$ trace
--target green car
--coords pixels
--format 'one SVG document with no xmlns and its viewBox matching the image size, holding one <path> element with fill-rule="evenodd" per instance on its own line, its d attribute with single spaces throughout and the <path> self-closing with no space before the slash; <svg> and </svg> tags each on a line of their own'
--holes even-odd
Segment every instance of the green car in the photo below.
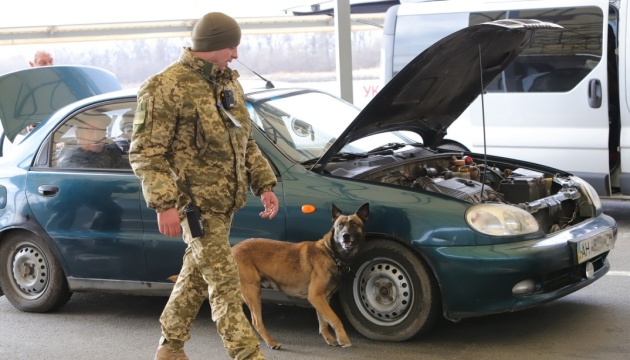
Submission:
<svg viewBox="0 0 630 360">
<path fill-rule="evenodd" d="M 441 317 L 452 320 L 529 308 L 568 295 L 600 279 L 610 268 L 607 257 L 617 238 L 617 224 L 603 212 L 598 195 L 590 185 L 572 174 L 531 163 L 457 150 L 441 142 L 449 126 L 497 75 L 519 55 L 534 29 L 553 31 L 550 24 L 516 20 L 478 25 L 463 29 L 434 44 L 409 64 L 361 110 L 329 94 L 311 89 L 264 89 L 248 91 L 245 99 L 254 125 L 254 138 L 276 172 L 280 212 L 272 221 L 260 219 L 261 201 L 251 193 L 246 207 L 236 214 L 231 234 L 231 244 L 253 236 L 292 242 L 316 241 L 331 228 L 330 210 L 332 203 L 349 213 L 368 201 L 371 213 L 366 226 L 366 243 L 336 296 L 347 320 L 367 338 L 400 342 L 427 331 Z M 121 89 L 115 75 L 97 68 L 77 66 L 51 66 L 18 71 L 0 76 L 0 117 L 4 131 L 0 167 L 0 289 L 15 307 L 25 312 L 46 312 L 60 309 L 75 292 L 110 292 L 168 296 L 173 285 L 167 278 L 179 272 L 185 245 L 181 240 L 159 235 L 155 211 L 146 207 L 139 182 L 128 165 L 126 131 L 136 109 L 136 92 Z M 76 166 L 64 162 L 63 152 L 77 146 L 82 118 L 108 115 L 106 144 L 125 161 L 104 168 L 88 161 Z M 263 289 L 264 300 L 289 304 L 304 304 L 272 289 Z"/>
</svg>

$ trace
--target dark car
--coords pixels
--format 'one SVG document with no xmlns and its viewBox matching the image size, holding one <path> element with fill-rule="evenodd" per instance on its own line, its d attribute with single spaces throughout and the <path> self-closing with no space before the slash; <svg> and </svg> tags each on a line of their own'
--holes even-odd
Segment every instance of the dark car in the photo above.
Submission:
<svg viewBox="0 0 630 360">
<path fill-rule="evenodd" d="M 248 91 L 246 98 L 257 143 L 276 171 L 280 213 L 272 221 L 260 219 L 261 201 L 251 193 L 246 207 L 237 213 L 231 233 L 232 245 L 248 237 L 262 237 L 294 242 L 319 239 L 331 227 L 330 210 L 332 203 L 349 213 L 368 201 L 371 209 L 366 229 L 367 241 L 337 295 L 345 316 L 358 331 L 372 339 L 401 341 L 427 330 L 441 316 L 454 321 L 474 316 L 520 310 L 563 297 L 600 279 L 610 268 L 607 257 L 617 238 L 616 221 L 604 214 L 597 193 L 584 180 L 560 170 L 511 159 L 439 148 L 449 126 L 522 49 L 534 29 L 552 26 L 525 20 L 476 25 L 454 33 L 422 53 L 391 80 L 362 111 L 332 95 L 311 89 L 272 89 Z M 94 291 L 147 295 L 168 295 L 173 285 L 167 278 L 179 272 L 185 243 L 159 234 L 154 210 L 146 207 L 139 182 L 126 162 L 104 168 L 96 161 L 75 166 L 62 163 L 63 153 L 81 145 L 85 136 L 78 136 L 85 124 L 105 116 L 104 147 L 126 159 L 124 144 L 115 145 L 126 123 L 132 121 L 136 105 L 136 91 L 122 90 L 113 75 L 100 69 L 76 66 L 57 66 L 25 70 L 0 76 L 0 117 L 8 140 L 15 143 L 0 161 L 0 286 L 13 306 L 27 312 L 48 312 L 65 305 L 73 292 Z M 283 303 L 299 303 L 270 289 L 263 289 L 264 299 Z M 42 122 L 19 142 L 15 138 L 27 125 Z"/>
</svg>

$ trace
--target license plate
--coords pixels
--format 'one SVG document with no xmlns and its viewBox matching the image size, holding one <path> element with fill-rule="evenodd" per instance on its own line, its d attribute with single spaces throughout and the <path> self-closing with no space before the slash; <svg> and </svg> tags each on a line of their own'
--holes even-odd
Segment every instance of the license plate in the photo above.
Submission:
<svg viewBox="0 0 630 360">
<path fill-rule="evenodd" d="M 576 252 L 576 257 L 579 265 L 580 264 L 601 254 L 614 248 L 614 238 L 612 228 L 603 232 L 588 238 L 580 240 L 576 242 L 572 242 L 574 248 Z"/>
</svg>

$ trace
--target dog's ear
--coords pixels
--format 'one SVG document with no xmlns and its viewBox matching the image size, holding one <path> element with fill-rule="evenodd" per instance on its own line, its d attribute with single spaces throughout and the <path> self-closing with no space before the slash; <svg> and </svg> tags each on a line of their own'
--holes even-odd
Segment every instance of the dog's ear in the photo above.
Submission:
<svg viewBox="0 0 630 360">
<path fill-rule="evenodd" d="M 332 205 L 332 219 L 333 223 L 341 214 L 342 216 L 342 211 L 338 208 L 336 207 L 334 203 Z"/>
<path fill-rule="evenodd" d="M 369 213 L 369 203 L 365 203 L 357 210 L 356 215 L 364 222 L 368 219 Z"/>
</svg>

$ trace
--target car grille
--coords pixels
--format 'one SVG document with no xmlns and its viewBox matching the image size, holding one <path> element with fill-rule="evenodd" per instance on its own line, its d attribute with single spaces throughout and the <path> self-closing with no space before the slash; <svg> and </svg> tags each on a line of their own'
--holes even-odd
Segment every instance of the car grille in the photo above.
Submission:
<svg viewBox="0 0 630 360">
<path fill-rule="evenodd" d="M 543 293 L 552 292 L 585 279 L 585 271 L 586 263 L 572 266 L 555 272 L 549 273 L 544 276 L 541 291 Z M 609 253 L 604 253 L 590 260 L 589 260 L 593 265 L 596 273 L 604 267 L 606 258 Z"/>
</svg>

